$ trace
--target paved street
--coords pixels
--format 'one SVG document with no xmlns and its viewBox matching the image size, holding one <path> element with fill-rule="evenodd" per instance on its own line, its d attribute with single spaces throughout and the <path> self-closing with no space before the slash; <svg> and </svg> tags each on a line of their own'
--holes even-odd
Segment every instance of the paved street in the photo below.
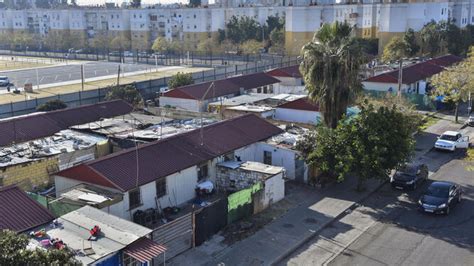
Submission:
<svg viewBox="0 0 474 266">
<path fill-rule="evenodd" d="M 405 192 L 394 190 L 387 184 L 365 201 L 358 208 L 324 229 L 319 236 L 311 240 L 294 252 L 279 264 L 298 265 L 471 265 L 474 260 L 474 190 L 474 172 L 467 170 L 474 165 L 463 160 L 464 151 L 458 151 L 454 153 L 431 151 L 420 157 L 419 161 L 427 164 L 431 173 L 430 180 L 416 191 L 412 192 Z M 454 209 L 449 216 L 439 215 L 429 215 L 421 213 L 417 210 L 417 202 L 421 193 L 433 180 L 448 180 L 456 182 L 463 187 L 464 195 L 462 203 Z M 441 121 L 429 129 L 429 133 L 424 133 L 416 148 L 421 150 L 423 146 L 432 145 L 436 135 L 446 130 L 459 128 L 458 126 L 445 121 Z M 467 128 L 462 130 L 472 136 L 473 128 Z"/>
<path fill-rule="evenodd" d="M 76 80 L 81 80 L 81 65 L 76 63 L 76 64 L 56 66 L 33 69 L 21 70 L 4 72 L 0 72 L 0 76 L 8 76 L 11 82 L 15 84 L 18 87 L 22 87 L 26 83 L 31 83 L 36 86 L 37 82 L 37 76 L 36 71 L 38 71 L 38 78 L 39 84 L 46 84 L 57 83 Z M 108 62 L 88 62 L 84 64 L 85 79 L 112 75 L 116 75 L 118 70 L 118 63 Z M 151 65 L 133 64 L 122 64 L 121 71 L 123 73 L 127 73 L 147 70 L 155 67 Z M 0 88 L 1 90 L 6 88 Z"/>
</svg>

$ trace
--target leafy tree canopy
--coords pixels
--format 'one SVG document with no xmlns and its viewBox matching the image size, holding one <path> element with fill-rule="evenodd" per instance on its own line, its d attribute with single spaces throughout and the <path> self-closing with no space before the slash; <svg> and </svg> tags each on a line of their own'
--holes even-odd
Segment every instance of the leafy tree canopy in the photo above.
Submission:
<svg viewBox="0 0 474 266">
<path fill-rule="evenodd" d="M 50 111 L 67 108 L 67 104 L 62 101 L 58 99 L 54 99 L 56 100 L 51 100 L 44 103 L 38 106 L 36 109 L 38 111 L 44 112 L 45 111 Z"/>
<path fill-rule="evenodd" d="M 29 241 L 28 237 L 23 234 L 17 234 L 14 232 L 7 230 L 2 230 L 0 233 L 0 265 L 76 265 L 77 263 L 74 258 L 73 253 L 66 249 L 59 250 L 55 249 L 47 249 L 49 250 L 37 249 L 33 250 L 27 248 Z"/>
<path fill-rule="evenodd" d="M 193 78 L 191 73 L 182 73 L 178 72 L 176 75 L 172 76 L 168 82 L 168 86 L 171 90 L 172 89 L 183 86 L 193 84 L 194 82 Z"/>
<path fill-rule="evenodd" d="M 106 100 L 112 100 L 121 99 L 136 107 L 142 104 L 143 100 L 140 94 L 136 88 L 132 85 L 128 85 L 124 86 L 114 86 L 110 87 L 109 91 L 106 96 Z"/>
</svg>

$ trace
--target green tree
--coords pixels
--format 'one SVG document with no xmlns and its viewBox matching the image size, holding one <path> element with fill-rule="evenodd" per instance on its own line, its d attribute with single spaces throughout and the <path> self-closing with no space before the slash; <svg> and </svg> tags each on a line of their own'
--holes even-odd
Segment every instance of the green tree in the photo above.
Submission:
<svg viewBox="0 0 474 266">
<path fill-rule="evenodd" d="M 378 54 L 378 39 L 374 38 L 363 38 L 358 37 L 354 38 L 354 40 L 361 49 L 365 55 L 366 54 L 372 56 L 377 56 Z"/>
<path fill-rule="evenodd" d="M 255 40 L 248 40 L 246 41 L 240 45 L 240 47 L 241 51 L 245 54 L 255 54 L 259 52 L 259 51 L 262 47 L 262 43 Z"/>
<path fill-rule="evenodd" d="M 406 115 L 396 104 L 391 107 L 383 106 L 376 108 L 366 100 L 361 105 L 361 111 L 356 117 L 339 121 L 337 128 L 330 128 L 322 126 L 318 126 L 315 131 L 307 135 L 297 143 L 297 149 L 300 150 L 307 163 L 317 169 L 325 179 L 342 181 L 350 174 L 356 175 L 359 181 L 356 189 L 363 190 L 366 179 L 375 178 L 386 179 L 390 170 L 407 161 L 414 149 L 414 141 L 412 134 L 416 128 L 411 117 Z"/>
<path fill-rule="evenodd" d="M 99 32 L 92 38 L 91 43 L 91 47 L 94 48 L 99 51 L 107 51 L 109 47 L 111 40 L 111 38 L 104 32 Z"/>
<path fill-rule="evenodd" d="M 115 50 L 125 50 L 130 48 L 131 46 L 131 41 L 128 37 L 121 35 L 120 35 L 113 38 L 110 43 L 110 48 L 114 49 Z"/>
<path fill-rule="evenodd" d="M 127 85 L 125 86 L 113 86 L 109 87 L 109 90 L 106 96 L 106 100 L 112 100 L 121 99 L 127 102 L 133 106 L 136 107 L 140 106 L 143 102 L 143 100 L 140 94 L 136 88 L 132 85 Z"/>
<path fill-rule="evenodd" d="M 197 51 L 201 52 L 210 53 L 216 53 L 221 52 L 221 47 L 217 39 L 217 38 L 212 37 L 214 38 L 208 38 L 203 41 L 198 42 Z"/>
<path fill-rule="evenodd" d="M 417 42 L 414 30 L 411 28 L 409 28 L 405 33 L 403 37 L 403 40 L 406 46 L 406 50 L 405 52 L 407 56 L 412 57 L 416 55 L 419 51 L 420 50 L 420 46 L 417 43 Z"/>
<path fill-rule="evenodd" d="M 191 73 L 182 73 L 178 72 L 178 73 L 172 76 L 168 82 L 168 87 L 171 89 L 177 88 L 183 86 L 189 85 L 194 83 L 194 81 Z"/>
<path fill-rule="evenodd" d="M 239 18 L 233 15 L 226 25 L 226 37 L 233 42 L 239 44 L 251 39 L 259 39 L 261 34 L 259 30 L 260 27 L 257 21 L 247 16 L 243 16 Z"/>
<path fill-rule="evenodd" d="M 357 188 L 362 190 L 366 179 L 375 178 L 387 179 L 391 170 L 406 162 L 413 153 L 414 147 L 413 129 L 407 122 L 407 117 L 394 106 L 390 107 L 383 106 L 376 109 L 370 104 L 367 106 L 362 106 L 361 111 L 357 117 L 350 122 L 344 127 L 343 136 L 351 148 L 347 149 L 350 153 L 345 157 L 351 163 L 350 172 L 356 175 L 359 180 Z"/>
<path fill-rule="evenodd" d="M 274 52 L 279 53 L 283 53 L 284 51 L 285 37 L 285 33 L 284 28 L 276 29 L 275 27 L 275 29 L 271 31 L 270 35 L 271 47 L 271 51 Z"/>
<path fill-rule="evenodd" d="M 67 104 L 62 101 L 58 99 L 53 99 L 55 100 L 50 100 L 40 105 L 35 109 L 38 111 L 50 111 L 67 108 Z"/>
<path fill-rule="evenodd" d="M 17 234 L 14 232 L 7 230 L 2 230 L 0 233 L 0 265 L 75 265 L 77 263 L 72 252 L 67 249 L 60 250 L 54 249 L 43 250 L 41 249 L 31 249 L 27 248 L 29 241 L 28 237 L 23 234 Z"/>
<path fill-rule="evenodd" d="M 474 62 L 474 54 L 471 53 L 470 58 L 466 62 L 450 67 L 436 75 L 431 80 L 431 84 L 435 89 L 432 97 L 443 96 L 443 101 L 445 102 L 454 104 L 455 108 L 455 121 L 458 122 L 459 104 L 462 102 L 467 100 L 469 94 L 474 92 L 474 68 L 472 62 Z"/>
<path fill-rule="evenodd" d="M 283 29 L 285 25 L 285 21 L 284 18 L 280 18 L 277 14 L 276 16 L 269 16 L 266 21 L 266 25 L 265 29 L 267 32 L 271 32 L 276 29 L 279 30 Z"/>
<path fill-rule="evenodd" d="M 365 60 L 360 47 L 354 40 L 353 35 L 353 29 L 349 24 L 337 22 L 333 24 L 324 24 L 311 41 L 302 48 L 302 62 L 300 66 L 300 70 L 303 76 L 310 99 L 318 103 L 320 107 L 325 125 L 332 128 L 336 128 L 338 122 L 346 112 L 348 106 L 354 96 L 362 88 L 359 76 L 359 72 L 361 65 Z"/>
<path fill-rule="evenodd" d="M 440 54 L 443 48 L 443 36 L 441 28 L 439 24 L 433 20 L 428 23 L 421 29 L 420 34 L 422 42 L 422 53 L 427 54 L 432 57 L 436 56 Z"/>
<path fill-rule="evenodd" d="M 34 44 L 35 39 L 33 35 L 29 33 L 23 32 L 16 32 L 18 33 L 14 33 L 12 41 L 13 48 L 16 49 L 25 50 L 27 46 L 28 47 L 32 47 Z"/>
<path fill-rule="evenodd" d="M 407 52 L 408 48 L 407 44 L 402 37 L 394 36 L 384 48 L 382 59 L 384 62 L 397 61 L 402 59 L 407 56 Z"/>
<path fill-rule="evenodd" d="M 163 53 L 167 52 L 169 50 L 170 46 L 170 42 L 163 37 L 159 37 L 157 38 L 156 38 L 152 46 L 152 50 L 156 52 Z"/>
</svg>

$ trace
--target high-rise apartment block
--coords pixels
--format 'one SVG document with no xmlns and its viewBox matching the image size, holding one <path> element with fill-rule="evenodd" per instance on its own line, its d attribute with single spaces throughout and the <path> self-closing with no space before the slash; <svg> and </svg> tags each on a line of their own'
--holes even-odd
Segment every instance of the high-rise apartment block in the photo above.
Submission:
<svg viewBox="0 0 474 266">
<path fill-rule="evenodd" d="M 211 37 L 217 33 L 219 29 L 223 29 L 232 16 L 247 16 L 253 18 L 263 26 L 269 16 L 279 16 L 285 18 L 285 48 L 288 53 L 297 54 L 303 44 L 309 41 L 313 35 L 323 24 L 338 21 L 345 21 L 357 26 L 357 33 L 361 38 L 379 38 L 379 46 L 383 47 L 393 36 L 401 35 L 409 28 L 419 31 L 424 25 L 432 20 L 437 22 L 452 19 L 461 28 L 474 23 L 474 0 L 431 0 L 385 1 L 364 0 L 354 1 L 326 0 L 287 0 L 239 1 L 221 0 L 212 5 L 198 8 L 170 7 L 160 7 L 136 9 L 102 8 L 89 8 L 83 7 L 64 9 L 25 9 L 27 10 L 0 9 L 0 32 L 4 33 L 27 32 L 46 37 L 50 34 L 67 31 L 78 36 L 85 42 L 89 41 L 97 34 L 105 34 L 111 37 L 122 35 L 130 40 L 131 49 L 145 50 L 150 48 L 154 40 L 161 36 L 167 39 L 185 43 L 189 49 L 196 48 L 199 42 Z"/>
</svg>

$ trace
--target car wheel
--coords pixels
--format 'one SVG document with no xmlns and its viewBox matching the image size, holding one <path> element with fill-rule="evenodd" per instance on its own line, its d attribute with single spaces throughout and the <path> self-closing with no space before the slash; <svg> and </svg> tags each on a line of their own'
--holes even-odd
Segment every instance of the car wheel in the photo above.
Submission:
<svg viewBox="0 0 474 266">
<path fill-rule="evenodd" d="M 449 215 L 450 211 L 450 207 L 448 206 L 445 211 L 445 214 L 448 215 Z"/>
</svg>

